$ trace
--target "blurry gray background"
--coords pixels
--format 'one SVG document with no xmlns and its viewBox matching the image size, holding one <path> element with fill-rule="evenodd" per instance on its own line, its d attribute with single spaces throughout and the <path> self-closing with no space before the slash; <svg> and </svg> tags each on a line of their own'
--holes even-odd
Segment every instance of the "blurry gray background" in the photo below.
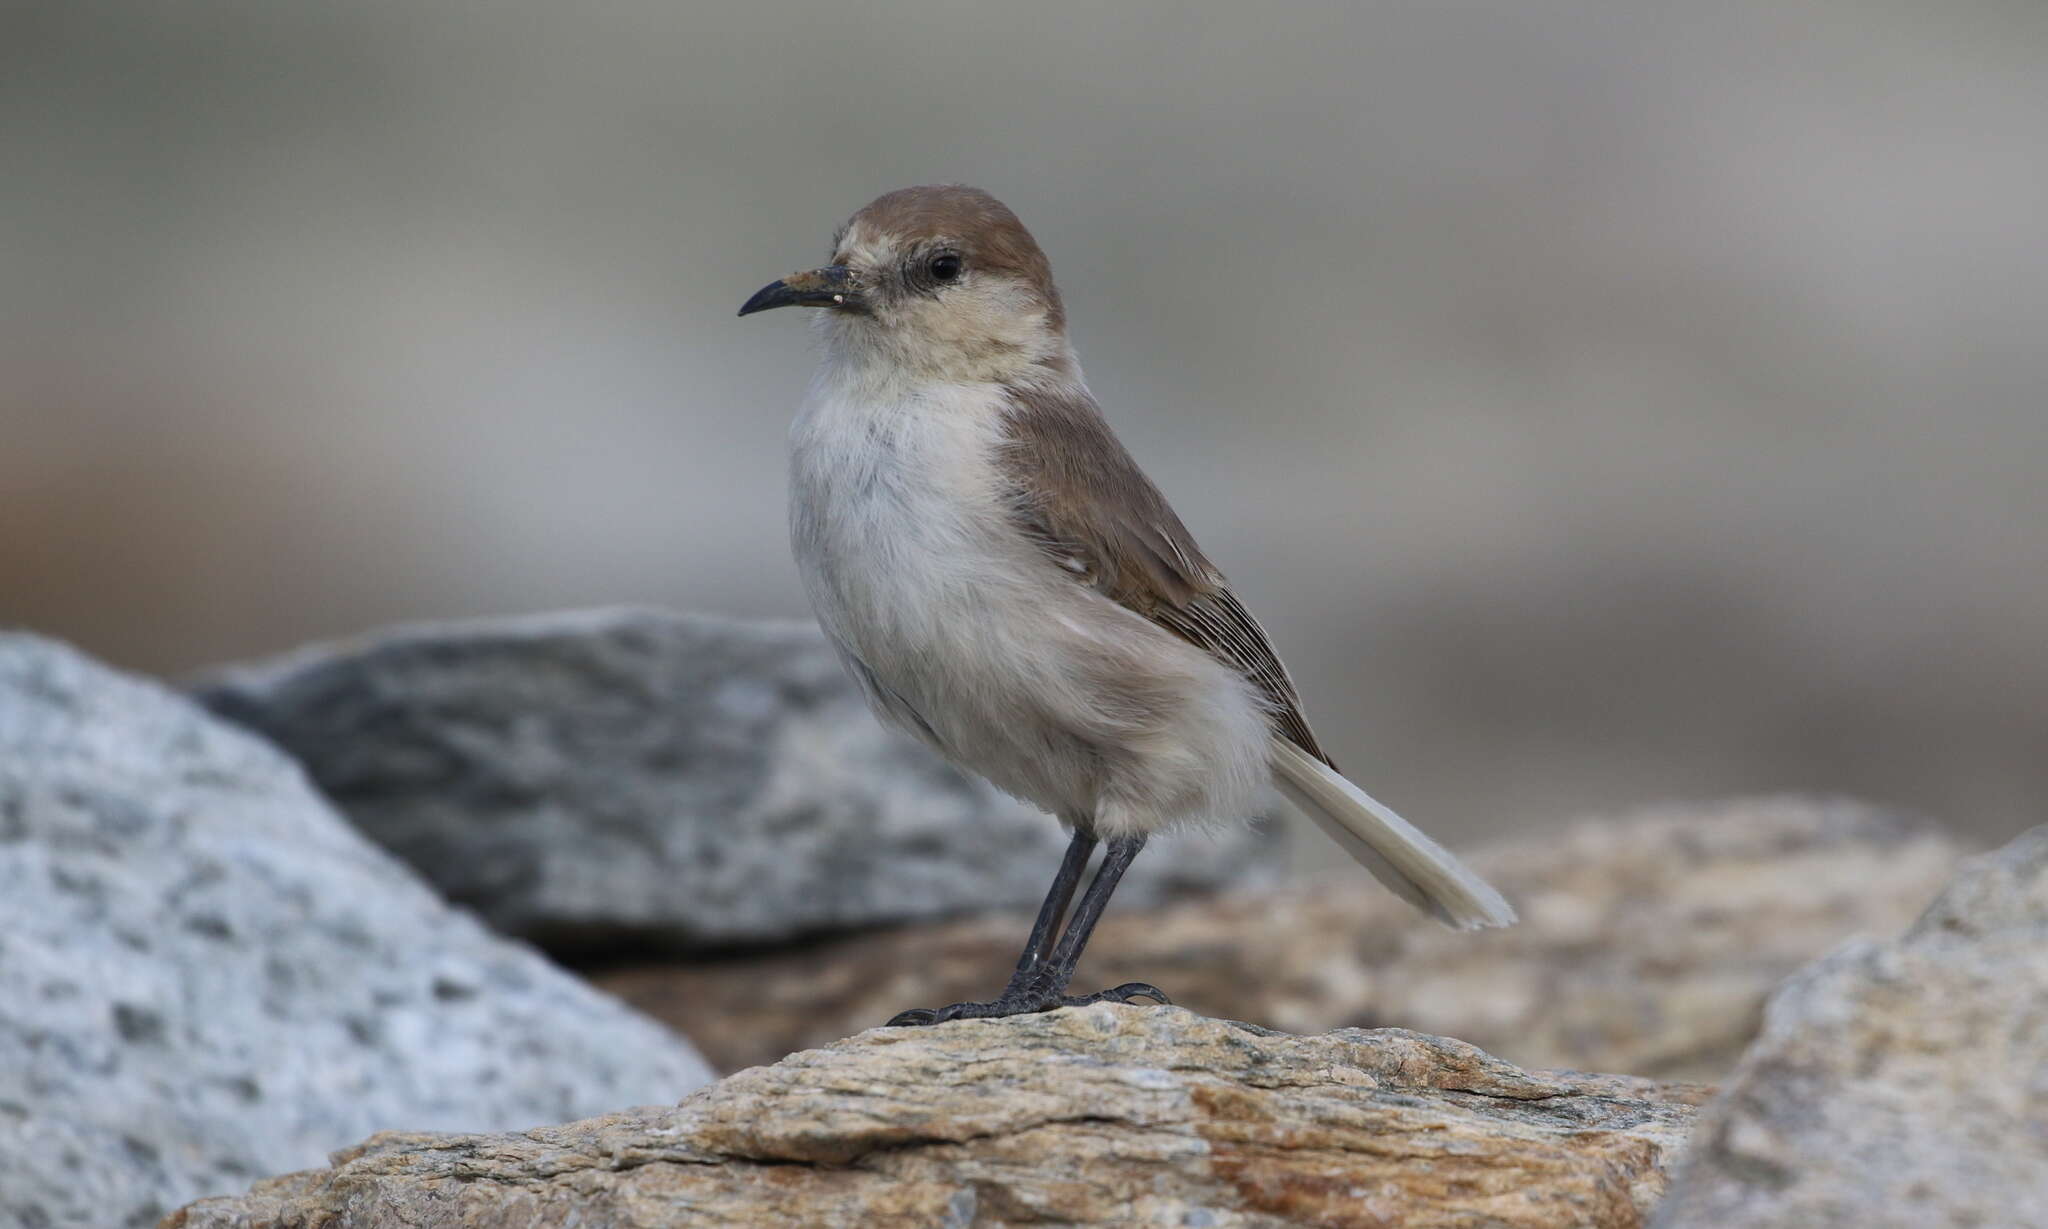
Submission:
<svg viewBox="0 0 2048 1229">
<path fill-rule="evenodd" d="M 636 601 L 759 616 L 804 613 L 783 538 L 782 436 L 811 364 L 800 315 L 733 318 L 749 291 L 823 255 L 834 224 L 883 189 L 940 179 L 979 183 L 1011 202 L 1052 254 L 1090 379 L 1120 431 L 1274 634 L 1337 758 L 1386 799 L 1459 839 L 1655 799 L 1783 788 L 1842 790 L 1931 812 L 1990 836 L 2037 821 L 2048 786 L 2048 412 L 2048 5 L 2004 3 L 1166 5 L 167 3 L 0 4 L 0 618 L 66 637 L 121 664 L 169 673 L 398 619 Z"/>
</svg>

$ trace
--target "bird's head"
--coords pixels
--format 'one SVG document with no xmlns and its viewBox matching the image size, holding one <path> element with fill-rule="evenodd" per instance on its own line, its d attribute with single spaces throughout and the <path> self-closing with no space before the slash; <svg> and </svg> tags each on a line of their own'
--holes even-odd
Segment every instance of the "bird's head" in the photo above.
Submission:
<svg viewBox="0 0 2048 1229">
<path fill-rule="evenodd" d="M 833 357 L 896 366 L 946 380 L 1015 380 L 1036 367 L 1066 368 L 1073 360 L 1065 335 L 1063 307 L 1043 251 L 1015 215 L 992 195 L 971 187 L 945 185 L 907 188 L 887 193 L 855 213 L 836 233 L 830 264 L 782 278 L 757 292 L 739 309 L 742 316 L 780 306 L 822 307 L 820 328 Z"/>
</svg>

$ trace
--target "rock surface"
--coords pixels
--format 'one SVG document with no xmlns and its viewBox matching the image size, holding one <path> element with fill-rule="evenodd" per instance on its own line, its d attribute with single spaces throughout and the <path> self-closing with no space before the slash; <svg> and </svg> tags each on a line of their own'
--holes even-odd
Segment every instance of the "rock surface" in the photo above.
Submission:
<svg viewBox="0 0 2048 1229">
<path fill-rule="evenodd" d="M 681 1094 L 710 1078 L 695 1053 L 658 1026 L 442 904 L 412 873 L 367 843 L 315 795 L 286 756 L 162 689 L 112 672 L 63 647 L 25 635 L 0 635 L 0 1226 L 144 1226 L 194 1196 L 244 1188 L 254 1177 L 320 1162 L 329 1151 L 379 1128 L 508 1129 Z"/>
<path fill-rule="evenodd" d="M 1664 1229 L 1888 1227 L 2048 1225 L 2048 827 L 2039 827 L 1992 855 L 1976 859 L 1901 940 L 1851 943 L 1795 976 L 1772 999 L 1763 1032 L 1700 1127 L 1695 1155 L 1656 1223 Z"/>
<path fill-rule="evenodd" d="M 1049 818 L 948 767 L 922 747 L 877 725 L 814 627 L 623 610 L 470 621 L 408 628 L 219 673 L 197 687 L 199 699 L 298 755 L 325 793 L 371 836 L 498 927 L 559 950 L 595 950 L 625 942 L 683 950 L 770 942 L 797 935 L 1009 906 L 1036 906 L 1064 849 L 1065 835 Z M 1282 852 L 1269 833 L 1159 840 L 1127 879 L 1128 900 L 1139 904 L 1279 865 Z"/>
<path fill-rule="evenodd" d="M 330 1229 L 579 1226 L 598 1229 L 685 1225 L 988 1226 L 1021 1224 L 1213 1226 L 1553 1226 L 1580 1229 L 1641 1225 L 1685 1136 L 1701 1090 L 1620 1077 L 1521 1071 L 1463 1043 L 1393 1029 L 1295 1037 L 1165 1009 L 1101 1005 L 1038 1016 L 873 1032 L 735 1075 L 670 1109 L 627 1112 L 543 1130 L 488 1136 L 383 1135 L 338 1158 L 334 1167 L 261 1183 L 248 1195 L 196 1204 L 170 1220 L 169 1229 L 320 1225 Z"/>
<path fill-rule="evenodd" d="M 1472 860 L 1521 907 L 1523 922 L 1510 930 L 1457 935 L 1421 918 L 1356 871 L 1147 912 L 1113 905 L 1084 958 L 1078 984 L 1087 988 L 1152 980 L 1193 1010 L 1308 1033 L 1349 1025 L 1394 1024 L 1468 1039 L 1517 1063 L 1690 1079 L 1720 1079 L 1755 1033 L 1765 997 L 1781 979 L 1855 934 L 1897 935 L 1947 883 L 1960 856 L 1954 841 L 1931 829 L 1856 804 L 1776 798 L 1657 810 L 1482 850 Z M 1005 978 L 1030 921 L 1018 914 L 857 937 L 740 963 L 646 965 L 597 973 L 598 983 L 680 1028 L 724 1071 L 765 1061 L 882 1022 L 902 1008 L 989 997 Z"/>
</svg>

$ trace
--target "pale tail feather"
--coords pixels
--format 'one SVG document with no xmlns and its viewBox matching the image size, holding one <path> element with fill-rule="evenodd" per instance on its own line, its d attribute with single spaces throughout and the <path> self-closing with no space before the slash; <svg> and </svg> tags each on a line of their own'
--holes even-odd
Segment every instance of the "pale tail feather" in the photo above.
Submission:
<svg viewBox="0 0 2048 1229">
<path fill-rule="evenodd" d="M 1274 738 L 1272 762 L 1277 783 L 1284 794 L 1388 888 L 1451 927 L 1463 930 L 1512 924 L 1517 917 L 1502 895 L 1437 843 L 1334 770 L 1283 738 Z"/>
</svg>

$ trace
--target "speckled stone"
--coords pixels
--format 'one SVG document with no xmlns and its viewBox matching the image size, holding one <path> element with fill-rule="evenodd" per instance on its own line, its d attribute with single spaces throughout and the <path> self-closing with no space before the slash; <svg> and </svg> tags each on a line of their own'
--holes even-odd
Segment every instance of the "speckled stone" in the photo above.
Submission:
<svg viewBox="0 0 2048 1229">
<path fill-rule="evenodd" d="M 671 1109 L 632 1111 L 524 1133 L 477 1136 L 383 1135 L 336 1158 L 335 1166 L 262 1183 L 246 1195 L 200 1203 L 171 1218 L 166 1229 L 237 1229 L 313 1225 L 336 1229 L 523 1229 L 572 1224 L 588 1229 L 653 1229 L 657 1226 L 1207 1226 L 1213 1229 L 1397 1225 L 1409 1229 L 1604 1229 L 1641 1226 L 1684 1139 L 1702 1089 L 1619 1077 L 1523 1071 L 1463 1043 L 1399 1030 L 1348 1030 L 1304 1038 L 1170 1009 L 1103 1005 L 1006 1020 L 957 1022 L 927 1029 L 881 1029 L 732 1076 Z"/>
<path fill-rule="evenodd" d="M 321 1163 L 330 1151 L 379 1128 L 508 1129 L 639 1103 L 669 1101 L 710 1078 L 699 1057 L 671 1033 L 444 904 L 410 871 L 364 840 L 309 788 L 298 767 L 275 749 L 162 688 L 115 672 L 48 640 L 0 634 L 0 1226 L 95 1228 L 145 1225 L 196 1196 L 236 1189 L 264 1174 Z"/>
</svg>

